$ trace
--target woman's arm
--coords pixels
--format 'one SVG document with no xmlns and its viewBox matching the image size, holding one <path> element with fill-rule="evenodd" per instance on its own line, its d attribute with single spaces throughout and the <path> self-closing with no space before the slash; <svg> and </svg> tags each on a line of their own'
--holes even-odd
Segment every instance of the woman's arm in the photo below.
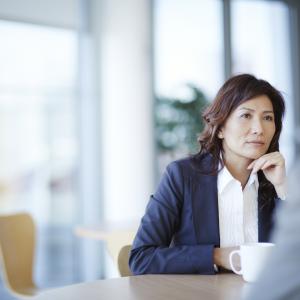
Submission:
<svg viewBox="0 0 300 300">
<path fill-rule="evenodd" d="M 178 163 L 173 163 L 167 169 L 160 183 L 157 191 L 151 198 L 147 207 L 146 212 L 142 220 L 133 244 L 129 260 L 129 264 L 133 274 L 184 273 L 214 274 L 214 261 L 213 254 L 215 245 L 194 245 L 170 246 L 174 234 L 180 224 L 184 185 L 182 174 Z"/>
</svg>

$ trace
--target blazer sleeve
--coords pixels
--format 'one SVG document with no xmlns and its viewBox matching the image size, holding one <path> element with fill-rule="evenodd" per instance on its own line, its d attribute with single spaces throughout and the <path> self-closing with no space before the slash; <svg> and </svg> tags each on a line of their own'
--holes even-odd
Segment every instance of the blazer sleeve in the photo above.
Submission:
<svg viewBox="0 0 300 300">
<path fill-rule="evenodd" d="M 174 233 L 180 224 L 180 220 L 184 191 L 184 181 L 180 167 L 179 162 L 173 162 L 168 166 L 154 195 L 151 196 L 145 212 L 133 243 L 129 260 L 129 265 L 133 274 L 137 275 L 142 274 L 182 273 L 207 274 L 214 274 L 215 272 L 213 261 L 213 253 L 214 245 L 188 245 L 172 246 L 171 244 Z"/>
</svg>

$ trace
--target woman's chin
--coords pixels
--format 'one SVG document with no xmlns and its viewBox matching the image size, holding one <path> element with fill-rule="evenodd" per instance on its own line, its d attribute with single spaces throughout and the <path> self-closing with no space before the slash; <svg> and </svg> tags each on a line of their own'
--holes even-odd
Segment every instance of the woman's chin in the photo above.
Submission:
<svg viewBox="0 0 300 300">
<path fill-rule="evenodd" d="M 246 157 L 252 160 L 255 160 L 259 158 L 266 153 L 262 151 L 254 151 L 256 152 L 249 153 L 245 156 L 248 156 Z"/>
</svg>

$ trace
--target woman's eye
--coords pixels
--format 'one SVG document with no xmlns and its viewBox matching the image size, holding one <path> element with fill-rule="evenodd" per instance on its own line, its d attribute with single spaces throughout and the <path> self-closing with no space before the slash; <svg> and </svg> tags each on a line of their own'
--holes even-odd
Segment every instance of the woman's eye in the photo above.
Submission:
<svg viewBox="0 0 300 300">
<path fill-rule="evenodd" d="M 241 117 L 244 118 L 248 119 L 252 116 L 248 113 L 244 113 L 246 114 L 242 114 Z"/>
<path fill-rule="evenodd" d="M 268 121 L 273 121 L 273 116 L 268 115 L 263 118 Z"/>
</svg>

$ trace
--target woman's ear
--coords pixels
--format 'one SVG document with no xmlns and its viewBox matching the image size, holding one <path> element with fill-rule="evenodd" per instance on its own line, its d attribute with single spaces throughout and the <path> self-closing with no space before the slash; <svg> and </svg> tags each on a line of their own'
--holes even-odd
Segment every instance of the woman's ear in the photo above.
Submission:
<svg viewBox="0 0 300 300">
<path fill-rule="evenodd" d="M 223 132 L 220 130 L 219 130 L 217 135 L 219 139 L 223 139 Z"/>
</svg>

